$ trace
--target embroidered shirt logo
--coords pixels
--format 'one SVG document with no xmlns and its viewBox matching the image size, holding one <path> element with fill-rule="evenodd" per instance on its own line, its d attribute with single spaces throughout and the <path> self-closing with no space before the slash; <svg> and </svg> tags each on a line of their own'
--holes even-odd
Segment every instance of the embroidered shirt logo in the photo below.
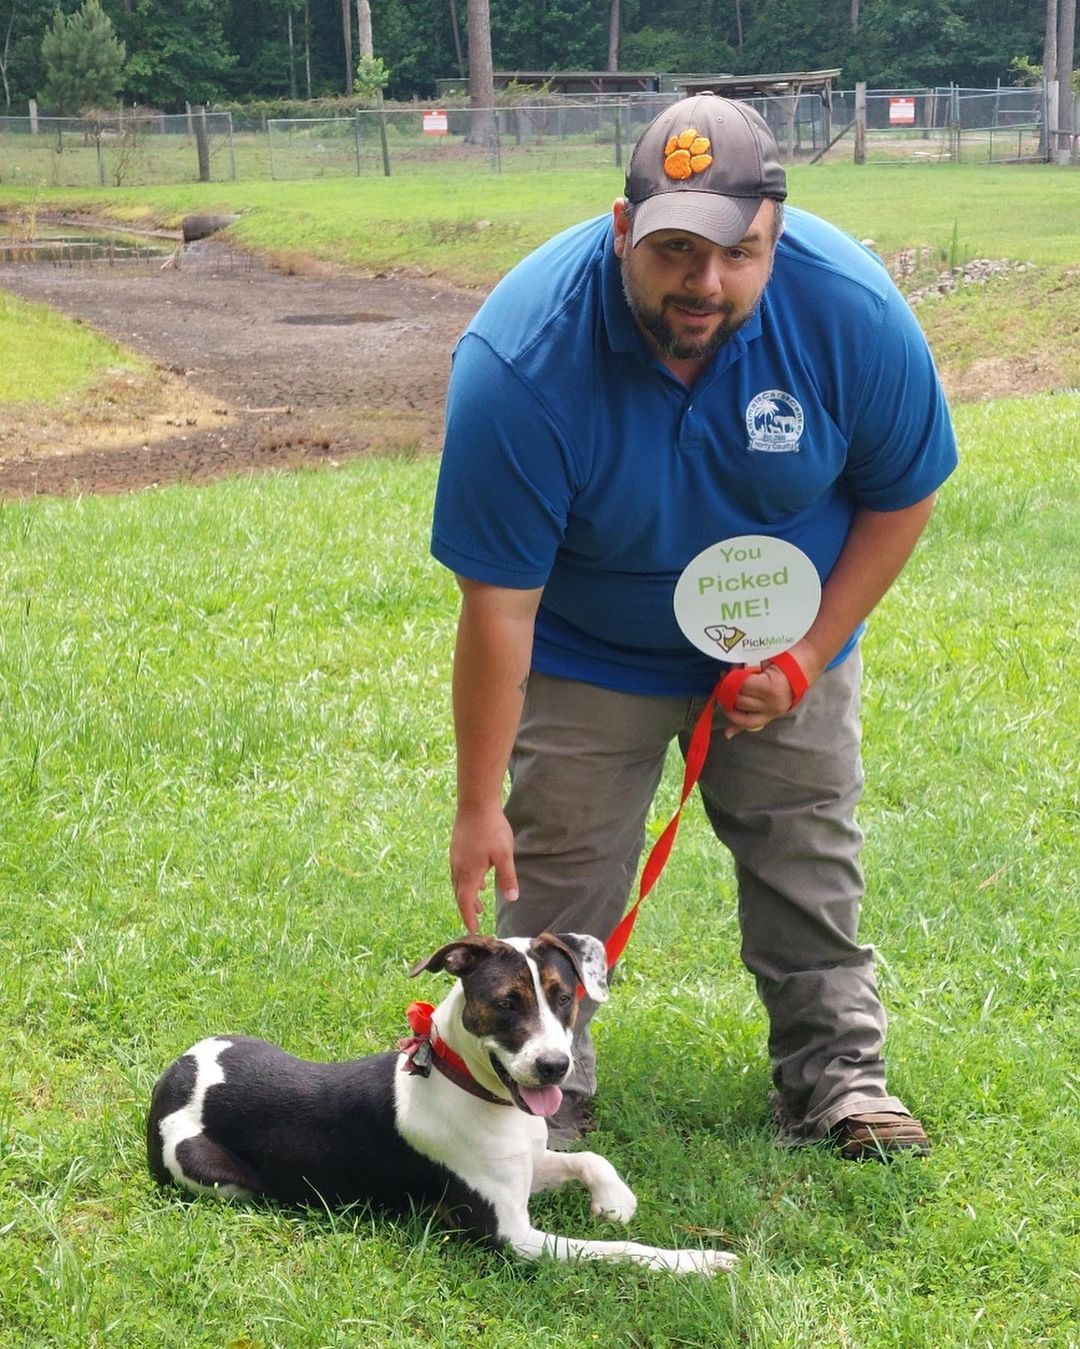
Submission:
<svg viewBox="0 0 1080 1349">
<path fill-rule="evenodd" d="M 748 450 L 760 452 L 798 452 L 801 435 L 804 429 L 804 415 L 800 403 L 789 393 L 775 389 L 758 393 L 747 406 L 745 419 L 749 438 Z"/>
</svg>

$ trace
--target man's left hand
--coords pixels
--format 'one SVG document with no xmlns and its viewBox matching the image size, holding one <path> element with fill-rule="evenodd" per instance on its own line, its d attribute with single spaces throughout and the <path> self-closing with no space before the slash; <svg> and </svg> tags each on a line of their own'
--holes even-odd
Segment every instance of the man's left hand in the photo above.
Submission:
<svg viewBox="0 0 1080 1349">
<path fill-rule="evenodd" d="M 771 721 L 788 713 L 794 704 L 793 690 L 783 670 L 777 666 L 768 664 L 748 676 L 741 684 L 733 708 L 726 711 L 729 724 L 724 730 L 725 738 L 730 739 L 741 731 L 758 732 Z M 808 643 L 801 641 L 792 646 L 791 654 L 797 661 L 810 686 L 814 683 L 821 672 L 821 663 L 816 653 Z"/>
</svg>

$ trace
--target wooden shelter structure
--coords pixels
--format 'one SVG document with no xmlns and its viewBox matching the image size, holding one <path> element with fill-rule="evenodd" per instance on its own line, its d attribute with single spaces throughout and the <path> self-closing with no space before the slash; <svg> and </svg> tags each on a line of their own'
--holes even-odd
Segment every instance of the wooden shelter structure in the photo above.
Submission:
<svg viewBox="0 0 1080 1349">
<path fill-rule="evenodd" d="M 534 89 L 540 98 L 627 101 L 650 117 L 672 98 L 708 91 L 733 99 L 754 100 L 767 118 L 781 148 L 789 160 L 804 149 L 819 151 L 832 140 L 833 88 L 841 73 L 840 68 L 833 69 L 734 75 L 730 73 L 669 73 L 650 71 L 571 71 L 501 70 L 493 73 L 496 91 Z M 468 79 L 445 79 L 437 81 L 439 98 L 467 94 Z M 813 99 L 809 111 L 804 99 Z"/>
<path fill-rule="evenodd" d="M 511 84 L 527 87 L 543 88 L 546 94 L 607 96 L 658 92 L 661 85 L 661 76 L 655 72 L 600 71 L 567 71 L 545 72 L 514 70 L 494 72 L 495 89 L 502 89 Z"/>
<path fill-rule="evenodd" d="M 765 113 L 789 159 L 793 159 L 800 142 L 798 121 L 800 100 L 805 96 L 816 96 L 821 102 L 821 126 L 826 146 L 832 139 L 832 96 L 834 83 L 840 76 L 841 68 L 823 70 L 740 75 L 720 74 L 671 75 L 665 79 L 665 85 L 682 94 L 688 95 L 708 91 L 733 99 L 768 100 Z M 774 106 L 779 116 L 770 116 Z"/>
<path fill-rule="evenodd" d="M 494 72 L 494 87 L 498 92 L 512 86 L 524 89 L 535 89 L 538 94 L 567 97 L 584 96 L 595 98 L 617 98 L 621 96 L 656 93 L 660 91 L 663 77 L 656 71 L 555 71 L 499 70 Z M 440 97 L 468 94 L 468 78 L 436 80 L 436 88 Z"/>
</svg>

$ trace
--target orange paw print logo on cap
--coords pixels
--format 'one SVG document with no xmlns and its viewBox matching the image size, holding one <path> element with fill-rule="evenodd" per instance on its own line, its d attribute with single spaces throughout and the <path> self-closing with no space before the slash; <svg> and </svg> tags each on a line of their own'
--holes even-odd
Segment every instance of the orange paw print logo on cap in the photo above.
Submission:
<svg viewBox="0 0 1080 1349">
<path fill-rule="evenodd" d="M 713 163 L 713 157 L 709 152 L 712 144 L 694 128 L 689 128 L 680 134 L 669 139 L 664 148 L 664 159 L 663 168 L 668 177 L 678 181 L 689 179 L 693 175 L 704 171 Z"/>
</svg>

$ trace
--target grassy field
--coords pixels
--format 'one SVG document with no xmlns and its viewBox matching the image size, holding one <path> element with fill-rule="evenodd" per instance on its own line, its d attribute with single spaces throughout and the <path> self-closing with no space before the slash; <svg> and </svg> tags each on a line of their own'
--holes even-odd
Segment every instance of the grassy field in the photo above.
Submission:
<svg viewBox="0 0 1080 1349">
<path fill-rule="evenodd" d="M 450 1240 L 422 1220 L 391 1226 L 363 1212 L 332 1216 L 187 1202 L 154 1186 L 143 1167 L 142 1122 L 153 1077 L 172 1056 L 211 1030 L 259 1032 L 311 1056 L 342 1056 L 391 1046 L 410 998 L 440 993 L 440 980 L 409 981 L 407 965 L 458 931 L 444 860 L 453 793 L 447 680 L 455 604 L 452 584 L 425 555 L 433 463 L 395 460 L 118 498 L 6 503 L 0 511 L 0 871 L 5 899 L 0 984 L 0 1344 L 15 1347 L 498 1346 L 748 1347 L 1077 1346 L 1078 982 L 1080 975 L 1076 584 L 1080 495 L 1074 435 L 1080 400 L 1073 394 L 960 409 L 963 461 L 911 566 L 878 613 L 867 639 L 868 899 L 863 930 L 882 950 L 893 1084 L 923 1114 L 937 1145 L 926 1162 L 856 1167 L 815 1151 L 779 1152 L 770 1142 L 763 1018 L 738 959 L 732 876 L 694 807 L 657 893 L 649 900 L 598 1033 L 602 1080 L 596 1145 L 625 1172 L 642 1200 L 634 1233 L 657 1244 L 728 1243 L 745 1256 L 739 1274 L 701 1283 L 611 1267 L 522 1267 Z M 542 1220 L 576 1234 L 602 1231 L 579 1194 L 540 1201 Z M 653 823 L 666 820 L 677 785 L 672 764 Z"/>
<path fill-rule="evenodd" d="M 0 367 L 0 407 L 12 410 L 26 404 L 51 404 L 79 393 L 108 370 L 140 369 L 141 363 L 133 355 L 84 326 L 70 322 L 45 306 L 27 303 L 0 290 L 0 349 L 4 354 Z"/>
<path fill-rule="evenodd" d="M 0 1344 L 5 1349 L 321 1349 L 325 1346 L 628 1346 L 632 1349 L 945 1349 L 1080 1348 L 1078 978 L 1080 971 L 1077 630 L 1080 393 L 958 407 L 962 460 L 914 560 L 875 617 L 866 640 L 866 937 L 881 948 L 892 1082 L 925 1119 L 937 1146 L 927 1161 L 854 1168 L 818 1151 L 779 1152 L 770 1141 L 763 1017 L 739 960 L 732 874 L 694 805 L 658 890 L 646 906 L 597 1033 L 601 1059 L 598 1148 L 619 1166 L 641 1199 L 633 1235 L 660 1244 L 727 1244 L 745 1257 L 736 1276 L 697 1282 L 615 1267 L 525 1267 L 461 1244 L 424 1222 L 191 1203 L 155 1187 L 144 1169 L 142 1130 L 152 1080 L 170 1058 L 209 1031 L 251 1031 L 318 1058 L 392 1046 L 411 997 L 438 997 L 440 979 L 408 980 L 407 966 L 459 931 L 444 862 L 454 790 L 448 686 L 454 587 L 425 554 L 434 464 L 400 459 L 114 498 L 0 504 L 0 876 L 6 912 L 0 936 Z M 400 263 L 485 283 L 551 230 L 605 206 L 618 181 L 595 175 L 446 184 L 336 183 L 74 194 L 0 192 L 0 207 L 110 209 L 126 219 L 176 221 L 187 209 L 241 208 L 248 243 L 376 267 Z M 1021 342 L 1034 308 L 1067 346 L 1076 319 L 1074 226 L 1080 178 L 1051 170 L 827 169 L 796 172 L 792 197 L 890 250 L 910 245 L 1037 261 L 1043 270 L 933 304 L 971 361 Z M 51 362 L 57 328 L 8 388 L 54 400 L 88 373 L 67 356 Z M 538 1201 L 542 1222 L 576 1235 L 607 1234 L 578 1193 Z M 0 348 L 11 353 L 48 316 L 0 301 Z M 658 831 L 674 806 L 679 776 L 673 763 L 654 811 Z M 100 371 L 123 358 L 109 345 L 90 358 Z"/>
<path fill-rule="evenodd" d="M 325 181 L 189 185 L 157 188 L 53 191 L 0 184 L 0 211 L 9 215 L 8 231 L 18 237 L 33 230 L 39 216 L 67 212 L 102 215 L 127 225 L 175 225 L 190 211 L 242 213 L 231 234 L 245 246 L 274 254 L 284 267 L 305 268 L 311 258 L 368 270 L 437 275 L 465 285 L 488 286 L 529 250 L 560 228 L 607 209 L 622 185 L 616 170 L 598 168 L 581 172 Z M 919 314 L 935 352 L 961 383 L 979 359 L 1032 365 L 1036 388 L 1080 386 L 1080 282 L 1077 277 L 1075 223 L 1080 214 L 1080 174 L 1048 167 L 956 168 L 941 166 L 856 167 L 839 164 L 792 169 L 790 198 L 873 243 L 886 258 L 912 247 L 927 250 L 925 264 L 911 284 L 922 284 L 940 269 L 983 257 L 1035 263 L 1034 271 L 1010 273 L 944 302 L 924 302 Z M 0 345 L 19 359 L 28 329 L 26 314 L 15 320 L 0 309 Z M 42 370 L 61 383 L 70 364 L 58 347 L 52 357 L 45 339 Z M 971 397 L 994 392 L 994 369 L 974 385 Z M 97 357 L 99 370 L 114 362 L 115 354 L 102 348 Z M 1016 389 L 1018 381 L 1011 375 L 1003 387 Z"/>
<path fill-rule="evenodd" d="M 250 247 L 287 252 L 296 250 L 370 269 L 409 268 L 438 273 L 467 284 L 489 285 L 531 248 L 562 227 L 609 208 L 623 183 L 616 169 L 599 167 L 578 172 L 383 179 L 210 184 L 131 189 L 59 190 L 0 185 L 0 211 L 95 211 L 127 223 L 177 223 L 187 211 L 238 211 L 245 214 L 233 233 Z M 970 256 L 1015 257 L 1049 266 L 1076 265 L 1075 226 L 1080 203 L 1080 174 L 1047 166 L 1011 167 L 877 166 L 860 169 L 848 164 L 794 167 L 790 173 L 790 202 L 813 210 L 863 238 L 871 238 L 884 255 L 918 243 L 940 249 L 946 257 L 957 245 Z"/>
</svg>

